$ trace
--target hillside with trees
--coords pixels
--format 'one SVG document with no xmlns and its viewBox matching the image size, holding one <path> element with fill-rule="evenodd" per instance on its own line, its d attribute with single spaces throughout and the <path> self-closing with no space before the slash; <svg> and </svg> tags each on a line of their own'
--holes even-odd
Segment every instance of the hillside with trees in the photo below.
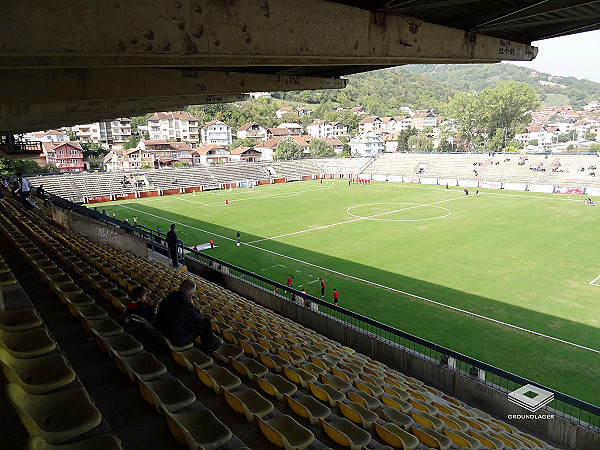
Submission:
<svg viewBox="0 0 600 450">
<path fill-rule="evenodd" d="M 592 100 L 598 100 L 600 96 L 600 83 L 569 77 L 556 76 L 546 73 L 533 71 L 528 68 L 505 63 L 496 64 L 446 65 L 410 65 L 392 69 L 401 74 L 411 73 L 438 81 L 442 81 L 456 90 L 463 91 L 478 91 L 488 88 L 493 88 L 501 81 L 511 81 L 527 83 L 534 88 L 539 98 L 543 102 L 550 97 L 559 95 L 567 97 L 569 103 L 577 110 Z"/>
</svg>

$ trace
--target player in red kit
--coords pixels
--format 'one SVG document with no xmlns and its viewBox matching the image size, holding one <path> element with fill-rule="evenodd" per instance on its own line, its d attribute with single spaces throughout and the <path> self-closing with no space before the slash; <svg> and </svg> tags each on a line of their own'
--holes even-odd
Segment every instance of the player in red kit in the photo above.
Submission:
<svg viewBox="0 0 600 450">
<path fill-rule="evenodd" d="M 324 298 L 325 294 L 325 283 L 323 279 L 319 277 L 320 284 L 321 288 L 321 297 Z"/>
</svg>

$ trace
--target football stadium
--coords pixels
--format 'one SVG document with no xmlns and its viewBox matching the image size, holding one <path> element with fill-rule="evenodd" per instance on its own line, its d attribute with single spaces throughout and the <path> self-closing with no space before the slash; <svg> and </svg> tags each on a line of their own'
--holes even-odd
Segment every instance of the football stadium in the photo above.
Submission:
<svg viewBox="0 0 600 450">
<path fill-rule="evenodd" d="M 581 69 L 569 57 L 581 60 L 584 77 L 593 77 L 600 12 L 600 1 L 474 0 L 154 0 L 89 2 L 24 0 L 3 3 L 0 57 L 0 449 L 55 450 L 187 449 L 194 450 L 290 449 L 600 450 L 600 266 L 596 254 L 600 214 L 600 177 L 596 177 L 600 140 L 600 84 L 573 76 Z M 559 71 L 546 74 L 537 53 L 549 55 Z M 565 44 L 560 50 L 544 51 L 554 38 Z M 464 65 L 471 72 L 451 71 L 446 65 Z M 561 38 L 589 38 L 586 45 Z"/>
<path fill-rule="evenodd" d="M 10 196 L 2 204 L 4 302 L 23 306 L 2 314 L 2 366 L 12 386 L 6 394 L 25 427 L 39 429 L 39 439 L 60 443 L 93 428 L 100 448 L 110 448 L 116 438 L 132 446 L 133 434 L 146 433 L 162 448 L 176 446 L 174 439 L 191 447 L 262 448 L 272 444 L 296 448 L 393 446 L 403 448 L 559 448 L 565 432 L 578 436 L 577 448 L 594 448 L 599 418 L 597 383 L 599 355 L 597 309 L 600 272 L 591 249 L 600 211 L 586 200 L 600 190 L 579 168 L 595 162 L 597 155 L 563 155 L 558 158 L 563 171 L 538 174 L 527 169 L 548 159 L 543 155 L 530 155 L 525 166 L 515 156 L 478 154 L 383 154 L 375 158 L 308 159 L 265 163 L 232 163 L 213 167 L 147 170 L 130 174 L 138 183 L 122 184 L 122 178 L 106 172 L 30 177 L 34 187 L 43 184 L 53 206 L 26 210 Z M 222 343 L 212 354 L 191 346 L 177 347 L 146 323 L 123 320 L 132 287 L 144 286 L 151 302 L 159 302 L 185 279 L 194 279 L 197 289 L 192 302 L 211 322 L 212 331 Z M 36 395 L 70 384 L 84 386 L 47 395 L 54 405 L 73 402 L 73 416 L 54 429 L 39 423 Z M 171 266 L 166 231 L 175 224 L 178 270 Z M 113 424 L 112 414 L 135 415 L 131 435 Z M 20 281 L 24 272 L 36 276 L 25 284 Z M 102 386 L 89 382 L 103 376 Z M 476 177 L 471 167 L 481 161 Z"/>
</svg>

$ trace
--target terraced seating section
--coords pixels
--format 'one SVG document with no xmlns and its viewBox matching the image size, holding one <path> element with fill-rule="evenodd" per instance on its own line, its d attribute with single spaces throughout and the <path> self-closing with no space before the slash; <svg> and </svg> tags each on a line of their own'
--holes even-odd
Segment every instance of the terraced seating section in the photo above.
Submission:
<svg viewBox="0 0 600 450">
<path fill-rule="evenodd" d="M 139 384 L 143 382 L 142 395 L 161 410 L 176 439 L 192 448 L 202 445 L 206 448 L 242 446 L 242 441 L 217 419 L 198 401 L 199 397 L 218 399 L 218 404 L 239 414 L 241 420 L 252 418 L 258 432 L 274 445 L 289 448 L 316 448 L 335 445 L 376 448 L 401 442 L 409 449 L 418 441 L 419 448 L 501 448 L 509 443 L 528 442 L 530 448 L 551 448 L 546 443 L 398 371 L 300 325 L 216 284 L 187 273 L 175 270 L 155 261 L 144 260 L 121 250 L 86 240 L 45 220 L 42 212 L 24 212 L 9 204 L 22 232 L 16 233 L 4 214 L 0 214 L 0 228 L 34 260 L 34 266 L 54 261 L 59 268 L 67 266 L 88 279 L 103 274 L 106 281 L 95 283 L 105 294 L 106 306 L 123 310 L 123 279 L 146 286 L 154 299 L 159 299 L 187 278 L 193 278 L 198 287 L 192 302 L 219 325 L 214 328 L 225 343 L 211 355 L 205 355 L 194 347 L 178 348 L 170 346 L 171 355 L 185 373 L 196 373 L 204 386 L 203 392 L 192 392 L 198 400 L 184 407 L 191 397 L 184 389 L 171 400 L 162 394 L 160 382 L 151 393 L 151 381 L 171 380 L 174 376 L 146 355 L 137 364 L 126 364 L 137 355 L 152 354 L 132 341 L 120 347 L 117 338 L 124 340 L 127 333 L 123 331 L 102 335 L 103 328 L 90 326 L 100 346 L 112 354 L 118 366 Z M 75 289 L 59 285 L 56 290 L 65 305 L 83 295 Z M 214 425 L 208 428 L 198 425 L 198 416 Z M 49 275 L 47 281 L 56 284 Z"/>
</svg>

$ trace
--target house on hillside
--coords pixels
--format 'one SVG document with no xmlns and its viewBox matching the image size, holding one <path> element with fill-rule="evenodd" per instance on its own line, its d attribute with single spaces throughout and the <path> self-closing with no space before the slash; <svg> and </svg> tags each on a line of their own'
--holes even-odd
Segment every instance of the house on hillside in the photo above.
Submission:
<svg viewBox="0 0 600 450">
<path fill-rule="evenodd" d="M 259 144 L 253 148 L 261 153 L 261 161 L 270 161 L 274 159 L 275 154 L 277 146 L 282 139 L 285 139 L 282 137 L 277 137 L 270 139 L 263 143 Z M 288 136 L 301 146 L 305 155 L 309 155 L 309 142 L 310 138 L 307 136 Z"/>
<path fill-rule="evenodd" d="M 324 140 L 328 143 L 328 144 L 332 146 L 333 150 L 338 154 L 342 152 L 343 148 L 343 143 L 336 137 L 329 137 Z"/>
<path fill-rule="evenodd" d="M 41 165 L 53 164 L 57 166 L 60 172 L 82 172 L 84 169 L 84 160 L 82 147 L 78 141 L 48 141 L 42 143 L 42 151 L 39 155 L 37 163 Z"/>
<path fill-rule="evenodd" d="M 302 107 L 296 107 L 295 109 L 298 116 L 302 117 L 306 116 L 310 116 L 312 112 L 309 108 L 301 106 Z"/>
<path fill-rule="evenodd" d="M 267 131 L 267 140 L 269 140 L 275 138 L 280 138 L 287 137 L 291 135 L 290 131 L 284 128 L 280 128 L 277 127 L 273 128 L 268 128 Z"/>
<path fill-rule="evenodd" d="M 70 140 L 69 136 L 65 133 L 58 130 L 49 130 L 47 131 L 36 132 L 29 134 L 27 134 L 23 137 L 30 140 L 34 140 L 42 142 L 69 142 Z"/>
<path fill-rule="evenodd" d="M 397 131 L 383 136 L 384 151 L 389 152 L 396 152 L 398 148 L 398 142 L 399 134 L 401 134 Z"/>
<path fill-rule="evenodd" d="M 124 151 L 122 164 L 124 170 L 131 169 L 137 169 L 146 166 L 153 168 L 170 167 L 175 163 L 182 162 L 191 165 L 193 161 L 192 154 L 192 148 L 186 142 L 171 142 L 159 139 L 160 140 L 141 140 L 136 148 Z M 116 160 L 112 160 L 113 165 L 119 161 L 119 152 L 115 152 Z"/>
<path fill-rule="evenodd" d="M 196 144 L 199 140 L 199 120 L 187 112 L 177 111 L 179 112 L 160 112 L 156 113 L 148 119 L 147 124 L 149 131 L 149 136 L 151 140 L 165 140 L 188 141 Z"/>
<path fill-rule="evenodd" d="M 251 122 L 243 125 L 238 129 L 237 134 L 237 138 L 242 139 L 251 139 L 258 143 L 263 142 L 267 140 L 267 129 L 263 126 L 255 122 Z"/>
<path fill-rule="evenodd" d="M 248 147 L 238 146 L 238 147 L 230 151 L 230 161 L 240 161 L 249 162 L 260 161 L 261 157 L 261 152 L 257 151 L 254 147 Z"/>
<path fill-rule="evenodd" d="M 375 133 L 370 132 L 356 136 L 349 141 L 350 148 L 353 156 L 354 155 L 365 157 L 373 157 L 383 152 L 384 146 L 383 140 Z"/>
<path fill-rule="evenodd" d="M 376 116 L 369 116 L 362 119 L 358 124 L 358 130 L 359 134 L 373 133 L 377 133 L 381 130 L 382 126 L 382 122 L 380 118 Z"/>
<path fill-rule="evenodd" d="M 204 165 L 224 163 L 230 161 L 230 153 L 225 147 L 215 144 L 203 144 L 196 149 L 192 152 L 193 158 L 193 163 L 196 165 Z"/>
<path fill-rule="evenodd" d="M 417 129 L 422 130 L 427 127 L 431 127 L 433 128 L 437 127 L 438 119 L 436 115 L 432 112 L 428 110 L 418 110 L 412 118 L 412 126 Z"/>
<path fill-rule="evenodd" d="M 289 113 L 297 114 L 296 113 L 295 108 L 290 106 L 280 107 L 276 112 L 276 116 L 279 120 L 280 119 L 285 115 Z"/>
<path fill-rule="evenodd" d="M 301 125 L 297 123 L 280 123 L 276 128 L 284 129 L 288 131 L 289 131 L 289 135 L 294 136 L 298 136 L 302 135 L 303 129 L 302 125 Z"/>
<path fill-rule="evenodd" d="M 200 130 L 200 135 L 202 144 L 214 144 L 220 146 L 226 147 L 232 143 L 232 129 L 222 121 L 214 120 L 206 123 Z"/>
<path fill-rule="evenodd" d="M 326 138 L 348 136 L 348 127 L 344 123 L 340 122 L 330 122 L 323 120 L 314 120 L 311 124 L 307 126 L 307 131 L 308 135 L 321 139 Z"/>
<path fill-rule="evenodd" d="M 368 114 L 367 113 L 367 109 L 360 105 L 356 105 L 358 106 L 352 108 L 351 111 L 356 115 L 360 116 Z"/>
</svg>

